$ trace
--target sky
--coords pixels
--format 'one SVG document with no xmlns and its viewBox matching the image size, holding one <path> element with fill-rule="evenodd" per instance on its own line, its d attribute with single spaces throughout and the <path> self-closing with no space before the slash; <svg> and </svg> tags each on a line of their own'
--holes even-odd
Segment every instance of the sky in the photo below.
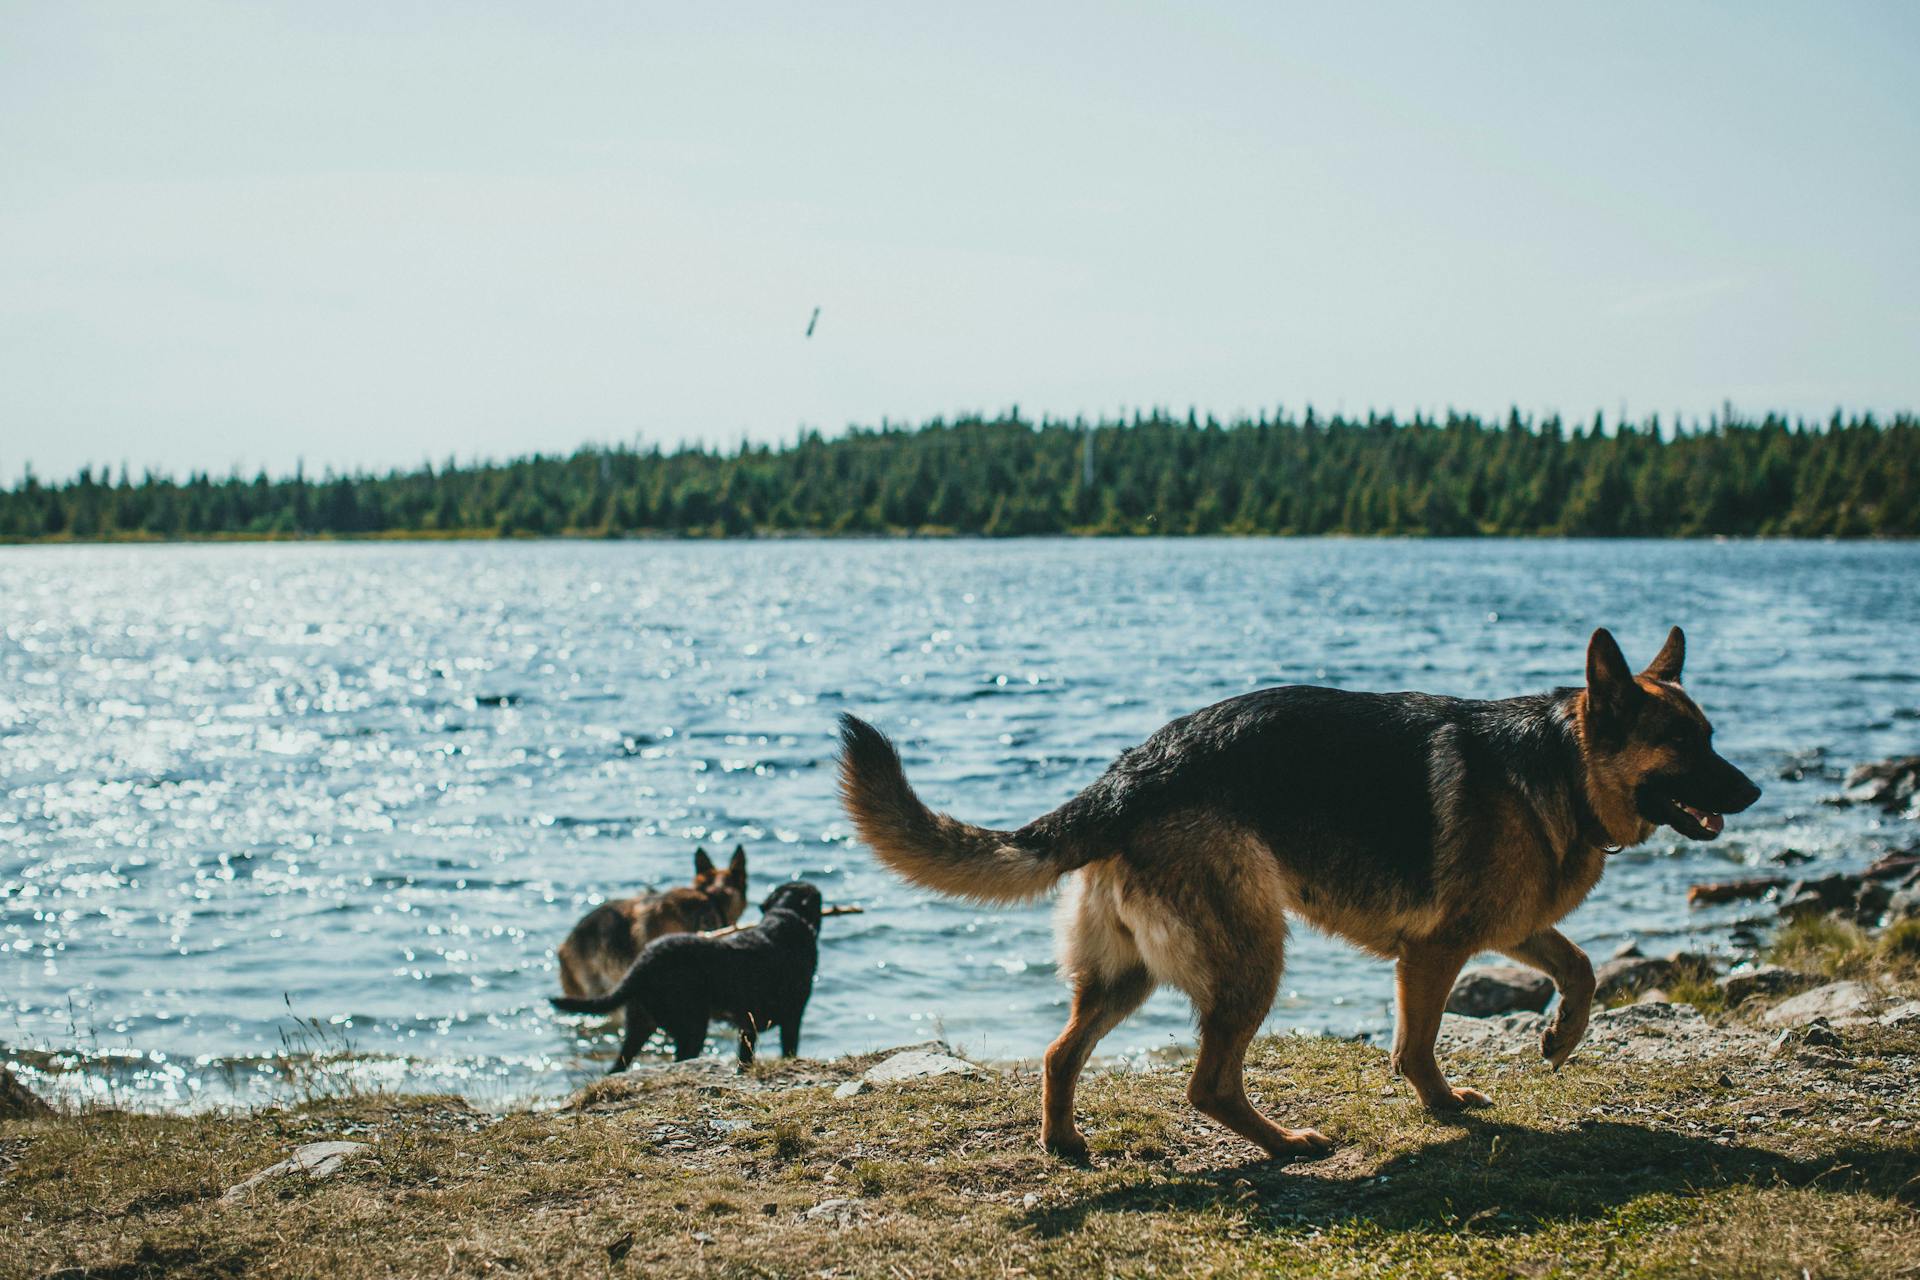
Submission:
<svg viewBox="0 0 1920 1280">
<path fill-rule="evenodd" d="M 171 470 L 382 468 L 616 443 L 736 442 L 1007 407 L 1068 418 L 1156 405 L 1227 415 L 1264 409 L 1646 414 L 1915 409 L 1920 397 L 1920 4 L 1052 4 L 118 3 L 0 0 L 0 478 L 66 476 L 85 463 Z"/>
</svg>

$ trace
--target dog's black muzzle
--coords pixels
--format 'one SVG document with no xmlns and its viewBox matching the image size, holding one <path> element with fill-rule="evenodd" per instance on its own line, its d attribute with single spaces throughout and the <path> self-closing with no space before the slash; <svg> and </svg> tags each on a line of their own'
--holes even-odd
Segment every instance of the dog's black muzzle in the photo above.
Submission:
<svg viewBox="0 0 1920 1280">
<path fill-rule="evenodd" d="M 1669 827 L 1691 840 L 1711 841 L 1724 830 L 1723 814 L 1743 812 L 1757 801 L 1762 791 L 1750 778 L 1718 755 L 1710 753 L 1696 766 L 1683 771 L 1653 775 L 1643 780 L 1636 792 L 1636 804 L 1642 816 L 1650 822 Z"/>
</svg>

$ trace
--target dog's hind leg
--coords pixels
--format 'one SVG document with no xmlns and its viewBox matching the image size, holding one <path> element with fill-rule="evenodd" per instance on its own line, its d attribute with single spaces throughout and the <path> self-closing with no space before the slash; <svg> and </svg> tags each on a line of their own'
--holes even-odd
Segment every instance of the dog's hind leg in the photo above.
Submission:
<svg viewBox="0 0 1920 1280">
<path fill-rule="evenodd" d="M 1501 949 L 1504 955 L 1549 975 L 1561 997 L 1552 1022 L 1541 1034 L 1542 1055 L 1555 1070 L 1560 1068 L 1580 1042 L 1587 1027 L 1595 985 L 1593 968 L 1586 954 L 1556 929 L 1548 928 L 1511 947 Z"/>
<path fill-rule="evenodd" d="M 1072 1160 L 1084 1161 L 1090 1156 L 1087 1142 L 1075 1125 L 1074 1096 L 1079 1075 L 1097 1042 L 1145 1000 L 1155 985 L 1143 965 L 1116 974 L 1087 974 L 1076 978 L 1071 1015 L 1068 1024 L 1046 1052 L 1044 1061 L 1042 1143 L 1047 1150 Z"/>
<path fill-rule="evenodd" d="M 1199 1012 L 1200 1047 L 1188 1088 L 1188 1100 L 1204 1114 L 1277 1157 L 1317 1157 L 1332 1151 L 1333 1141 L 1314 1129 L 1290 1129 L 1278 1125 L 1256 1108 L 1245 1093 L 1244 1057 L 1276 995 L 1283 964 L 1284 917 L 1264 928 L 1248 931 L 1244 948 L 1223 946 L 1206 956 L 1207 980 L 1203 990 L 1192 992 Z M 1239 922 L 1221 921 L 1230 927 L 1213 935 L 1225 943 Z"/>
<path fill-rule="evenodd" d="M 800 1041 L 801 1015 L 795 1014 L 780 1023 L 780 1045 L 782 1058 L 790 1058 L 797 1055 Z"/>
<path fill-rule="evenodd" d="M 1396 967 L 1397 1020 L 1391 1060 L 1393 1069 L 1407 1079 L 1428 1109 L 1456 1110 L 1466 1106 L 1490 1104 L 1491 1099 L 1475 1089 L 1451 1087 L 1436 1060 L 1434 1046 L 1447 998 L 1469 953 L 1453 948 L 1410 943 L 1402 952 Z"/>
<path fill-rule="evenodd" d="M 1265 1006 L 1234 999 L 1215 1006 L 1200 1018 L 1200 1049 L 1188 1089 L 1188 1099 L 1199 1111 L 1277 1157 L 1312 1157 L 1328 1154 L 1335 1144 L 1315 1129 L 1289 1129 L 1277 1125 L 1254 1106 L 1245 1093 L 1244 1056 L 1265 1015 Z"/>
<path fill-rule="evenodd" d="M 1042 1143 L 1047 1150 L 1073 1160 L 1088 1159 L 1088 1147 L 1074 1120 L 1074 1096 L 1078 1078 L 1096 1043 L 1144 1001 L 1155 985 L 1126 927 L 1118 920 L 1111 885 L 1099 870 L 1089 869 L 1073 879 L 1059 909 L 1061 968 L 1073 976 L 1074 992 L 1069 1024 L 1047 1050 L 1044 1061 Z"/>
<path fill-rule="evenodd" d="M 635 1004 L 627 1017 L 621 1048 L 609 1074 L 617 1074 L 627 1068 L 656 1028 L 656 1024 L 643 1008 Z"/>
<path fill-rule="evenodd" d="M 1315 1130 L 1282 1128 L 1254 1107 L 1245 1090 L 1244 1057 L 1278 990 L 1288 926 L 1281 875 L 1269 847 L 1254 838 L 1204 817 L 1168 824 L 1121 894 L 1121 916 L 1131 929 L 1146 965 L 1155 977 L 1183 989 L 1192 999 L 1199 1018 L 1200 1044 L 1188 1090 L 1189 1101 L 1205 1115 L 1278 1157 L 1322 1156 L 1333 1148 L 1332 1141 Z"/>
</svg>

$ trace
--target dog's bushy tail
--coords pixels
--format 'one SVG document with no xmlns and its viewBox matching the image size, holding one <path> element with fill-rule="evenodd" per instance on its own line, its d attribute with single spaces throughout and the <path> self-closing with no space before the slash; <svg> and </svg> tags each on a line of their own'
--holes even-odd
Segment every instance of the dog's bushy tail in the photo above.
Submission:
<svg viewBox="0 0 1920 1280">
<path fill-rule="evenodd" d="M 843 804 L 861 837 L 884 864 L 908 880 L 946 894 L 991 903 L 1019 902 L 1041 896 L 1058 878 L 1081 863 L 1066 850 L 1030 837 L 1027 831 L 1017 833 L 978 827 L 932 810 L 921 801 L 907 781 L 896 749 L 882 732 L 851 714 L 840 716 L 840 790 Z"/>
</svg>

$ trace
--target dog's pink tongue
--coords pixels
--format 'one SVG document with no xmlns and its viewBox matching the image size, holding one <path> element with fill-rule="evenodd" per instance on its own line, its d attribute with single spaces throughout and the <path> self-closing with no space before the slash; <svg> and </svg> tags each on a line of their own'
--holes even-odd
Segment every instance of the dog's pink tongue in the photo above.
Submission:
<svg viewBox="0 0 1920 1280">
<path fill-rule="evenodd" d="M 1701 816 L 1702 825 L 1708 831 L 1715 834 L 1722 832 L 1724 825 L 1723 816 L 1717 813 L 1706 813 Z"/>
</svg>

